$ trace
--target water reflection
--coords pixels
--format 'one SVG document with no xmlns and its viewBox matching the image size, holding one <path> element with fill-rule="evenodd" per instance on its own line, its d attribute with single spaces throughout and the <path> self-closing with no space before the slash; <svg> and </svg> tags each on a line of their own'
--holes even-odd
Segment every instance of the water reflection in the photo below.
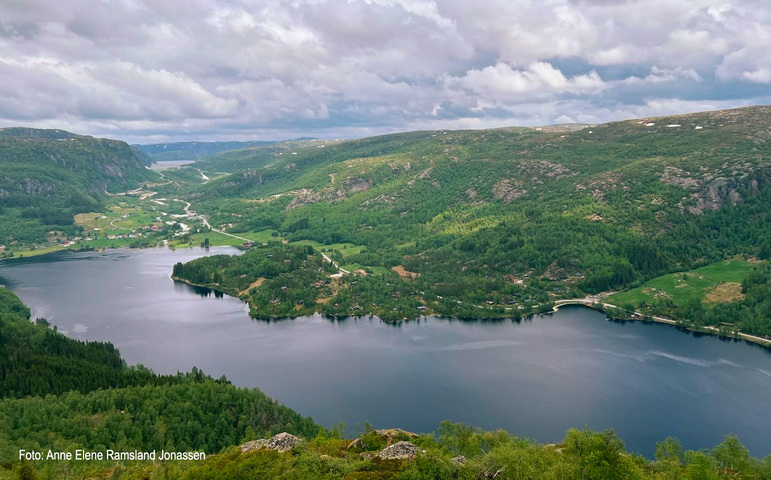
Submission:
<svg viewBox="0 0 771 480">
<path fill-rule="evenodd" d="M 209 251 L 152 249 L 59 255 L 36 261 L 0 264 L 0 282 L 11 286 L 31 308 L 33 317 L 45 317 L 73 338 L 113 341 L 130 364 L 142 363 L 164 374 L 190 370 L 195 365 L 216 378 L 224 374 L 239 386 L 258 386 L 267 394 L 330 427 L 341 420 L 350 426 L 369 421 L 379 427 L 399 427 L 420 432 L 433 431 L 442 420 L 449 419 L 491 429 L 501 428 L 548 443 L 559 442 L 568 428 L 586 425 L 596 429 L 614 427 L 630 449 L 651 456 L 656 443 L 670 435 L 679 437 L 686 448 L 712 448 L 728 433 L 735 432 L 756 457 L 771 453 L 771 421 L 766 400 L 771 397 L 771 349 L 679 330 L 664 324 L 606 320 L 604 315 L 579 306 L 561 308 L 557 314 L 518 319 L 465 320 L 425 317 L 400 323 L 385 323 L 374 317 L 311 317 L 274 321 L 249 321 L 247 304 L 209 289 L 175 283 L 169 276 L 174 263 L 209 254 L 240 253 L 234 249 L 214 247 Z"/>
</svg>

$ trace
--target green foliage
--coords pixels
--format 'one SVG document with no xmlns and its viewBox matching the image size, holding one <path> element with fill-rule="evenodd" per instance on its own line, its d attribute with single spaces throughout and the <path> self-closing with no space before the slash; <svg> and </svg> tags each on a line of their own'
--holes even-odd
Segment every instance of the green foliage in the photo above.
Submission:
<svg viewBox="0 0 771 480">
<path fill-rule="evenodd" d="M 271 399 L 258 390 L 236 388 L 225 379 L 213 380 L 194 367 L 191 373 L 160 377 L 144 367 L 128 368 L 110 343 L 76 341 L 50 330 L 42 319 L 34 324 L 29 321 L 29 309 L 8 289 L 0 289 L 0 416 L 0 465 L 13 465 L 18 462 L 18 449 L 69 451 L 79 448 L 102 451 L 106 448 L 117 450 L 198 450 L 213 453 L 240 442 L 285 431 L 309 438 L 319 433 L 322 429 L 312 421 Z M 29 464 L 20 464 L 15 467 L 24 479 L 35 473 Z"/>
<path fill-rule="evenodd" d="M 100 388 L 134 385 L 169 383 L 175 381 L 175 377 L 157 375 L 142 367 L 127 368 L 113 344 L 100 342 L 84 342 L 71 339 L 50 329 L 45 319 L 38 319 L 34 325 L 29 320 L 29 309 L 11 292 L 3 287 L 0 291 L 0 381 L 0 398 L 64 393 L 73 390 L 85 392 Z"/>
<path fill-rule="evenodd" d="M 8 439 L 0 451 L 4 463 L 18 457 L 18 449 L 48 449 L 65 450 L 74 448 L 153 451 L 163 449 L 174 451 L 200 451 L 216 453 L 249 437 L 260 438 L 285 431 L 305 437 L 314 437 L 321 428 L 310 420 L 269 398 L 257 389 L 240 389 L 231 384 L 189 374 L 172 385 L 150 385 L 93 391 L 87 394 L 71 392 L 55 396 L 0 400 L 0 418 L 7 419 L 0 426 L 0 438 Z"/>
<path fill-rule="evenodd" d="M 764 257 L 771 251 L 771 191 L 768 187 L 771 172 L 761 159 L 770 151 L 765 135 L 769 124 L 768 106 L 659 119 L 653 128 L 634 121 L 615 122 L 574 132 L 525 129 L 413 132 L 317 145 L 298 145 L 290 152 L 271 152 L 233 151 L 225 158 L 209 157 L 207 168 L 234 173 L 188 190 L 214 225 L 232 225 L 231 231 L 277 231 L 287 242 L 314 241 L 322 247 L 345 242 L 360 246 L 360 252 L 346 256 L 343 264 L 380 272 L 381 278 L 342 280 L 345 286 L 357 281 L 361 291 L 383 281 L 390 286 L 375 296 L 344 287 L 340 301 L 325 302 L 318 310 L 330 315 L 375 314 L 390 319 L 412 318 L 425 314 L 473 318 L 516 317 L 549 310 L 551 301 L 610 290 L 626 290 L 667 273 L 694 269 L 738 255 Z M 415 274 L 409 279 L 384 278 L 382 272 L 397 266 Z M 740 326 L 743 331 L 760 333 L 769 320 L 757 318 Z M 397 289 L 400 301 L 386 309 L 380 306 Z M 682 128 L 665 128 L 667 123 L 680 124 Z"/>
<path fill-rule="evenodd" d="M 106 191 L 128 190 L 156 176 L 145 168 L 150 159 L 140 153 L 136 153 L 124 142 L 77 135 L 59 130 L 40 130 L 25 128 L 5 128 L 0 131 L 0 244 L 18 243 L 23 244 L 39 243 L 46 240 L 47 231 L 58 230 L 68 235 L 80 234 L 80 229 L 73 225 L 73 214 L 101 210 Z"/>
</svg>

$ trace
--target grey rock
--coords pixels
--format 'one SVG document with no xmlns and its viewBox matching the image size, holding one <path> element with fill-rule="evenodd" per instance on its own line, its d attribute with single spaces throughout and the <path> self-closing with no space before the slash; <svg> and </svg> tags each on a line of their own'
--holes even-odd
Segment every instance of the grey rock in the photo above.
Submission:
<svg viewBox="0 0 771 480">
<path fill-rule="evenodd" d="M 258 450 L 264 448 L 268 441 L 267 439 L 260 439 L 258 440 L 250 441 L 240 446 L 241 451 L 246 452 Z"/>
<path fill-rule="evenodd" d="M 261 439 L 248 442 L 240 446 L 242 452 L 256 451 L 264 448 L 277 451 L 283 453 L 292 450 L 302 440 L 297 437 L 288 433 L 284 432 L 273 436 L 269 439 Z"/>
<path fill-rule="evenodd" d="M 286 452 L 294 448 L 301 440 L 297 437 L 288 433 L 284 432 L 285 433 L 280 433 L 270 438 L 265 448 L 275 450 L 281 453 Z"/>
<path fill-rule="evenodd" d="M 366 178 L 350 177 L 345 180 L 345 185 L 347 189 L 351 192 L 357 192 L 366 191 L 373 186 L 374 183 L 373 180 Z"/>
<path fill-rule="evenodd" d="M 451 459 L 451 462 L 458 466 L 464 465 L 467 461 L 467 460 L 462 454 L 458 456 Z"/>
<path fill-rule="evenodd" d="M 382 459 L 386 460 L 395 459 L 414 459 L 415 457 L 420 451 L 415 445 L 410 442 L 404 441 L 400 441 L 380 451 L 377 456 Z"/>
</svg>

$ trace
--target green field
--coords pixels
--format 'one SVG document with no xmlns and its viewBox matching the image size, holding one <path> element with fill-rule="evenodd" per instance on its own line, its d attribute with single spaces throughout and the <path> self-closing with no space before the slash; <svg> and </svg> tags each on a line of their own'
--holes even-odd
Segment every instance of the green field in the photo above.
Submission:
<svg viewBox="0 0 771 480">
<path fill-rule="evenodd" d="M 339 265 L 341 266 L 339 267 L 350 272 L 354 272 L 360 269 L 369 270 L 376 275 L 384 275 L 390 271 L 384 267 L 378 266 L 369 266 L 356 263 L 352 263 L 350 264 Z"/>
<path fill-rule="evenodd" d="M 674 305 L 681 307 L 691 304 L 696 301 L 708 301 L 708 297 L 718 287 L 725 289 L 726 284 L 740 284 L 750 273 L 755 265 L 748 261 L 737 259 L 732 259 L 715 263 L 690 271 L 665 275 L 653 279 L 634 289 L 607 297 L 607 302 L 613 304 L 621 306 L 632 305 L 636 307 L 650 305 L 658 298 L 670 299 Z"/>
<path fill-rule="evenodd" d="M 358 245 L 351 243 L 345 243 L 325 244 L 312 240 L 301 240 L 290 243 L 294 245 L 309 245 L 324 252 L 336 251 L 346 257 L 358 254 L 365 250 L 365 246 Z"/>
</svg>

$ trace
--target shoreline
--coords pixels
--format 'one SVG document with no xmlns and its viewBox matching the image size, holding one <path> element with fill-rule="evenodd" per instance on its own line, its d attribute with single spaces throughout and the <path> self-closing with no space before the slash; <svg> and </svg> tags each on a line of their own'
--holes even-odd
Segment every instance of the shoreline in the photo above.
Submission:
<svg viewBox="0 0 771 480">
<path fill-rule="evenodd" d="M 761 337 L 749 334 L 741 333 L 733 333 L 728 334 L 721 332 L 718 328 L 709 326 L 697 327 L 693 327 L 675 320 L 664 317 L 646 314 L 639 311 L 633 312 L 639 317 L 615 317 L 609 314 L 604 308 L 621 308 L 616 305 L 571 299 L 572 300 L 557 300 L 553 309 L 549 314 L 557 312 L 560 307 L 568 305 L 576 305 L 585 307 L 606 314 L 609 318 L 626 321 L 637 321 L 658 323 L 677 327 L 690 332 L 698 333 L 712 336 L 742 340 L 762 346 L 767 348 L 771 348 L 771 340 Z"/>
<path fill-rule="evenodd" d="M 685 331 L 707 335 L 719 338 L 727 338 L 747 341 L 771 349 L 771 340 L 753 335 L 741 333 L 726 335 L 714 327 L 707 326 L 695 328 L 668 318 L 648 315 L 641 312 L 635 312 L 640 317 L 612 317 L 604 308 L 608 307 L 615 308 L 620 308 L 614 305 L 605 303 L 598 304 L 588 300 L 576 299 L 558 300 L 551 311 L 531 314 L 530 318 L 537 315 L 550 315 L 558 312 L 560 307 L 570 305 L 585 307 L 604 314 L 608 317 L 615 320 L 630 321 L 652 322 L 676 327 Z M 240 297 L 208 285 L 197 284 L 178 277 L 170 276 L 173 281 L 200 288 L 206 288 L 240 300 L 250 306 L 249 302 Z M 453 320 L 482 320 L 489 319 L 489 317 L 468 318 L 452 317 L 437 315 L 431 315 L 438 318 L 447 318 Z M 253 317 L 249 315 L 251 319 L 261 320 L 271 320 L 300 318 L 291 316 L 281 317 Z M 384 321 L 388 323 L 397 323 L 401 321 L 417 320 L 425 315 L 393 321 Z M 344 317 L 359 318 L 370 316 L 380 318 L 375 315 L 369 314 L 367 315 L 348 315 Z M 512 317 L 494 317 L 500 320 L 512 319 Z M 327 316 L 315 310 L 314 315 Z"/>
<path fill-rule="evenodd" d="M 674 326 L 690 332 L 698 333 L 713 336 L 747 341 L 771 349 L 771 340 L 758 336 L 739 332 L 726 334 L 715 327 L 708 326 L 698 327 L 693 327 L 669 318 L 653 315 L 649 315 L 643 312 L 635 311 L 636 317 L 614 317 L 607 312 L 605 308 L 621 308 L 615 305 L 584 299 L 564 299 L 554 301 L 554 305 L 551 311 L 531 314 L 531 316 L 557 313 L 560 307 L 568 305 L 579 305 L 603 313 L 610 317 L 618 320 L 651 322 Z M 63 252 L 74 253 L 90 251 L 99 253 L 113 249 L 127 248 L 131 249 L 160 248 L 164 247 L 175 250 L 167 245 L 157 245 L 152 247 L 140 247 L 134 248 L 126 246 L 113 248 L 109 247 L 105 248 L 82 247 L 77 249 L 65 248 L 30 256 L 16 256 L 8 258 L 0 258 L 0 262 L 4 261 L 24 260 L 56 254 Z M 182 283 L 193 287 L 209 289 L 242 301 L 251 309 L 249 301 L 241 297 L 209 285 L 196 284 L 187 280 L 171 275 L 170 277 L 173 281 Z M 251 319 L 277 320 L 285 318 L 290 319 L 299 317 L 286 316 L 280 317 L 253 317 L 249 315 Z M 413 318 L 388 321 L 388 323 L 395 323 L 401 321 L 417 319 L 426 315 L 421 315 Z M 370 315 L 345 315 L 349 317 L 365 317 Z M 474 320 L 483 320 L 491 317 L 475 317 Z M 182 248 L 196 248 L 193 244 Z M 459 317 L 446 317 L 454 319 L 463 320 Z M 503 320 L 511 317 L 495 317 Z M 322 314 L 317 311 L 313 314 Z M 218 247 L 216 244 L 211 247 Z"/>
</svg>

